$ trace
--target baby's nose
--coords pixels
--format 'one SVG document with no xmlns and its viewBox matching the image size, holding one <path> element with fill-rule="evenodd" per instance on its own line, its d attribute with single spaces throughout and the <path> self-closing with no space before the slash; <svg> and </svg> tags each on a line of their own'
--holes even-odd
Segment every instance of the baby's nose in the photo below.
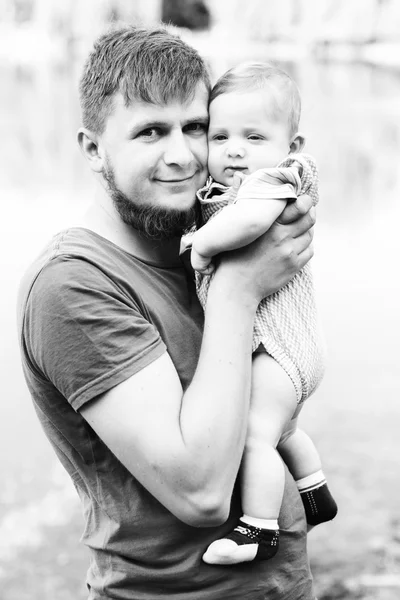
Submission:
<svg viewBox="0 0 400 600">
<path fill-rule="evenodd" d="M 229 156 L 234 157 L 238 157 L 243 158 L 245 153 L 245 151 L 242 145 L 237 143 L 232 143 L 228 146 L 227 151 Z"/>
</svg>

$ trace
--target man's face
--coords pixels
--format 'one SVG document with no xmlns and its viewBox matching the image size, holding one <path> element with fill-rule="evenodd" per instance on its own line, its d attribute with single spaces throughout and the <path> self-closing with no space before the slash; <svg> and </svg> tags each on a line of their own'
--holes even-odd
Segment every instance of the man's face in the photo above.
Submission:
<svg viewBox="0 0 400 600">
<path fill-rule="evenodd" d="M 121 217 L 124 221 L 152 237 L 167 238 L 180 235 L 193 218 L 197 190 L 204 184 L 207 176 L 207 155 L 208 93 L 203 83 L 199 83 L 194 97 L 183 104 L 177 100 L 162 106 L 136 101 L 126 108 L 121 94 L 116 96 L 113 112 L 107 121 L 105 131 L 99 138 L 105 154 L 103 174 L 108 184 L 108 190 Z M 143 214 L 147 223 L 154 221 L 150 229 L 143 226 Z"/>
<path fill-rule="evenodd" d="M 209 155 L 208 164 L 210 173 L 215 180 L 227 186 L 232 184 L 234 171 L 240 171 L 247 175 L 259 169 L 274 167 L 289 154 L 289 137 L 287 117 L 280 111 L 275 99 L 262 90 L 253 90 L 248 92 L 231 92 L 222 94 L 213 100 L 210 105 L 210 125 L 208 134 L 209 144 Z"/>
</svg>

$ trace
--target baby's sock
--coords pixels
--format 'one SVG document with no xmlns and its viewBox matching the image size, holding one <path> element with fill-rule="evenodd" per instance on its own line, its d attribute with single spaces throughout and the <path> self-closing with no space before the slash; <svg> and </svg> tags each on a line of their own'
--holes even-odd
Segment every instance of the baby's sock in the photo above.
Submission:
<svg viewBox="0 0 400 600">
<path fill-rule="evenodd" d="M 203 556 L 203 560 L 209 564 L 234 564 L 256 560 L 266 560 L 272 558 L 277 552 L 279 548 L 279 534 L 278 521 L 275 519 L 260 519 L 243 515 L 235 529 L 224 538 L 217 540 L 210 545 Z"/>
<path fill-rule="evenodd" d="M 329 490 L 322 469 L 320 471 L 296 481 L 297 486 L 301 496 L 305 510 L 308 525 L 316 525 L 333 519 L 337 513 L 337 505 Z"/>
</svg>

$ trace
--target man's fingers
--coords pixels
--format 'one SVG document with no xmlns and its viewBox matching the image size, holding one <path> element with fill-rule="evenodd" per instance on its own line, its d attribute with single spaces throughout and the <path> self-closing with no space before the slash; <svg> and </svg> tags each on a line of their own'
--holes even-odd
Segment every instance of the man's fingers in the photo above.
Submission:
<svg viewBox="0 0 400 600">
<path fill-rule="evenodd" d="M 313 228 L 316 221 L 315 208 L 311 208 L 307 213 L 296 220 L 290 223 L 280 223 L 278 220 L 273 227 L 283 228 L 290 237 L 295 239 L 309 232 L 312 239 L 314 233 Z"/>
<path fill-rule="evenodd" d="M 283 253 L 287 260 L 287 271 L 292 273 L 293 275 L 300 271 L 314 255 L 313 243 L 312 245 L 313 233 L 311 229 L 298 236 L 297 238 L 288 240 L 285 244 Z"/>
<path fill-rule="evenodd" d="M 278 219 L 279 223 L 286 224 L 292 223 L 308 213 L 312 207 L 312 198 L 308 195 L 299 196 L 295 202 L 289 202 L 286 206 L 284 210 Z"/>
<path fill-rule="evenodd" d="M 313 246 L 311 245 L 303 251 L 299 256 L 298 254 L 298 267 L 300 271 L 309 261 L 313 256 L 314 255 Z"/>
<path fill-rule="evenodd" d="M 295 240 L 298 262 L 298 268 L 302 269 L 313 256 L 314 254 L 314 250 L 312 242 L 313 233 L 307 232 L 300 236 Z"/>
<path fill-rule="evenodd" d="M 309 233 L 312 239 L 314 234 L 314 230 L 313 228 L 315 224 L 316 220 L 316 212 L 313 206 L 308 213 L 304 215 L 300 218 L 296 222 L 292 223 L 293 231 L 293 237 L 296 238 L 306 233 Z"/>
</svg>

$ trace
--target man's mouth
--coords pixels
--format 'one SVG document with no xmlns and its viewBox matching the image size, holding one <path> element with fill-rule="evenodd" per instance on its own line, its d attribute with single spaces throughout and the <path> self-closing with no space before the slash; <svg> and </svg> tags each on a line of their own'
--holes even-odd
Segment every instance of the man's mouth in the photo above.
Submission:
<svg viewBox="0 0 400 600">
<path fill-rule="evenodd" d="M 155 181 L 168 184 L 178 184 L 190 181 L 191 180 L 195 177 L 196 173 L 183 177 L 165 178 L 155 178 Z"/>
</svg>

